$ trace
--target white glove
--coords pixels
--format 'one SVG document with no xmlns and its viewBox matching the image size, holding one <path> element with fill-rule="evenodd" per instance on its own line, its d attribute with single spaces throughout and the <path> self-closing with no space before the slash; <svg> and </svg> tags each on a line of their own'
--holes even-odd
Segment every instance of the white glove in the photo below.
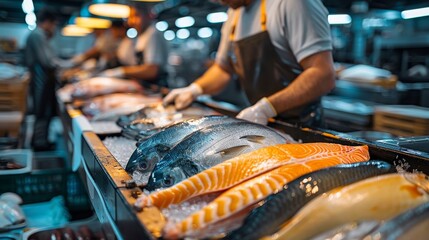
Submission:
<svg viewBox="0 0 429 240">
<path fill-rule="evenodd" d="M 261 124 L 265 125 L 268 123 L 268 119 L 277 115 L 277 113 L 275 109 L 272 105 L 267 98 L 263 97 L 265 98 L 260 99 L 256 104 L 241 111 L 236 117 L 242 119 Z"/>
<path fill-rule="evenodd" d="M 99 76 L 103 77 L 120 78 L 124 77 L 124 71 L 122 67 L 116 67 L 118 68 L 109 69 L 104 71 L 99 74 Z"/>
<path fill-rule="evenodd" d="M 187 87 L 172 90 L 163 100 L 163 104 L 164 106 L 169 104 L 170 103 L 174 102 L 176 109 L 180 110 L 190 105 L 197 97 L 203 93 L 203 89 L 198 85 L 194 83 L 193 83 Z"/>
</svg>

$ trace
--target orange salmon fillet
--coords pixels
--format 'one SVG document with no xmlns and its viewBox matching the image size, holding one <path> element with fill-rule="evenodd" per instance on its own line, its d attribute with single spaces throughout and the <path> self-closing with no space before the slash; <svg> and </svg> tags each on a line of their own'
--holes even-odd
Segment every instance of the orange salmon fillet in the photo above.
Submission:
<svg viewBox="0 0 429 240">
<path fill-rule="evenodd" d="M 264 199 L 270 195 L 279 191 L 289 182 L 305 174 L 324 168 L 342 164 L 361 162 L 369 160 L 369 155 L 367 145 L 360 147 L 354 147 L 352 151 L 346 152 L 323 158 L 313 158 L 306 161 L 296 162 L 292 162 L 249 180 L 226 191 L 209 204 L 199 211 L 195 212 L 184 220 L 173 227 L 167 228 L 164 237 L 168 239 L 171 238 L 179 238 L 192 235 L 197 234 L 199 230 L 226 218 L 227 218 Z"/>
<path fill-rule="evenodd" d="M 137 207 L 155 206 L 159 208 L 165 208 L 172 204 L 177 204 L 196 196 L 212 192 L 226 190 L 249 179 L 276 168 L 291 162 L 328 158 L 346 154 L 352 152 L 356 149 L 361 149 L 362 147 L 349 146 L 329 143 L 307 143 L 303 144 L 281 144 L 262 148 L 233 158 L 206 170 L 183 181 L 169 188 L 155 192 L 149 195 L 145 195 L 138 199 L 136 203 Z"/>
</svg>

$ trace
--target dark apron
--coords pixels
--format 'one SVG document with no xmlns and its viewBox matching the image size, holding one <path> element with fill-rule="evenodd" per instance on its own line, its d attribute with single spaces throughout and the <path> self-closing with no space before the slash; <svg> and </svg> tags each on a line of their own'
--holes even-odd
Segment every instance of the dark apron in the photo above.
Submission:
<svg viewBox="0 0 429 240">
<path fill-rule="evenodd" d="M 41 147 L 45 147 L 49 144 L 48 137 L 49 129 L 49 125 L 51 120 L 56 114 L 56 106 L 55 87 L 56 83 L 55 74 L 55 70 L 50 68 L 44 67 L 36 62 L 34 65 L 30 67 L 31 76 L 30 89 L 32 99 L 33 109 L 35 117 L 34 130 L 32 138 L 32 146 L 36 148 Z"/>
<path fill-rule="evenodd" d="M 297 78 L 301 71 L 295 71 L 289 66 L 282 62 L 274 46 L 271 41 L 269 34 L 266 30 L 265 0 L 261 0 L 261 22 L 262 32 L 256 34 L 242 39 L 238 41 L 234 41 L 235 30 L 238 19 L 238 13 L 236 13 L 232 28 L 230 39 L 232 44 L 229 59 L 231 65 L 234 71 L 239 77 L 241 85 L 245 92 L 250 103 L 254 104 L 264 97 L 268 97 L 285 88 L 293 81 Z M 321 125 L 321 118 L 322 110 L 319 98 L 310 104 L 289 110 L 278 115 L 278 118 L 289 122 L 307 126 L 313 126 L 317 127 Z"/>
</svg>

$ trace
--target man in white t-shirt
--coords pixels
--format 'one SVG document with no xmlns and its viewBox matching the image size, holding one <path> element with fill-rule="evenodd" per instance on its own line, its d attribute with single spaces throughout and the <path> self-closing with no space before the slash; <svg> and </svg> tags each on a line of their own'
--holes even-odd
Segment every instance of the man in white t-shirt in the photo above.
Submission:
<svg viewBox="0 0 429 240">
<path fill-rule="evenodd" d="M 335 86 L 330 32 L 330 28 L 327 20 L 328 12 L 320 0 L 221 0 L 229 6 L 228 17 L 222 28 L 222 37 L 215 63 L 205 74 L 188 87 L 174 90 L 164 99 L 164 104 L 174 103 L 177 108 L 183 108 L 189 105 L 198 96 L 202 94 L 214 94 L 219 92 L 228 82 L 233 74 L 237 74 L 249 101 L 253 105 L 241 111 L 236 117 L 263 124 L 267 124 L 269 118 L 277 116 L 288 121 L 305 125 L 319 126 L 321 122 L 321 115 L 320 98 Z"/>
<path fill-rule="evenodd" d="M 128 20 L 128 26 L 135 29 L 138 31 L 139 35 L 136 41 L 130 40 L 123 41 L 118 48 L 117 55 L 120 63 L 124 66 L 104 71 L 99 75 L 107 77 L 130 78 L 135 78 L 141 80 L 164 85 L 165 76 L 166 74 L 165 67 L 167 63 L 168 53 L 167 43 L 160 32 L 156 30 L 152 22 L 148 8 L 138 8 L 132 6 Z"/>
</svg>

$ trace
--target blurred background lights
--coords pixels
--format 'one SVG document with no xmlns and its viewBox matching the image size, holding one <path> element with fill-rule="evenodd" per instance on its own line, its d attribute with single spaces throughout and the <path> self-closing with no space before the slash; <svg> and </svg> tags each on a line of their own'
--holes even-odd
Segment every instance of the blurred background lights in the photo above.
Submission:
<svg viewBox="0 0 429 240">
<path fill-rule="evenodd" d="M 134 28 L 129 28 L 126 33 L 128 38 L 134 39 L 133 38 L 137 37 L 138 33 L 136 29 Z"/>
<path fill-rule="evenodd" d="M 216 13 L 211 13 L 207 15 L 207 21 L 211 23 L 220 23 L 225 22 L 228 18 L 228 17 L 227 13 L 223 12 L 214 12 Z"/>
<path fill-rule="evenodd" d="M 179 18 L 175 21 L 175 25 L 179 28 L 184 28 L 193 26 L 195 22 L 195 20 L 194 18 L 190 16 L 186 16 L 186 17 Z"/>
<path fill-rule="evenodd" d="M 164 38 L 169 41 L 173 40 L 175 38 L 175 34 L 174 31 L 170 30 L 168 30 L 164 32 Z"/>
<path fill-rule="evenodd" d="M 168 26 L 168 23 L 164 21 L 161 21 L 157 22 L 155 26 L 157 30 L 162 31 L 163 31 L 167 30 Z"/>
<path fill-rule="evenodd" d="M 204 27 L 204 28 L 199 29 L 197 33 L 200 38 L 208 38 L 212 36 L 213 34 L 213 33 L 212 29 L 208 27 Z"/>
<path fill-rule="evenodd" d="M 190 34 L 189 30 L 185 29 L 179 29 L 177 32 L 177 38 L 182 39 L 187 39 L 190 35 Z"/>
</svg>

